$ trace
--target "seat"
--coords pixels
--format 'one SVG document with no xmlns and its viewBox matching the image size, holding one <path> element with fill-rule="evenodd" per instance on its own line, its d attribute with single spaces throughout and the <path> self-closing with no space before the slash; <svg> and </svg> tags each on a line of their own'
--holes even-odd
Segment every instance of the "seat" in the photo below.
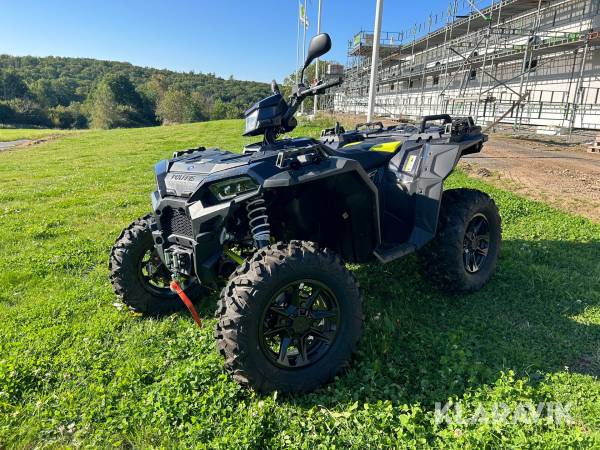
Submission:
<svg viewBox="0 0 600 450">
<path fill-rule="evenodd" d="M 387 163 L 395 154 L 401 146 L 401 142 L 392 140 L 389 138 L 383 138 L 379 139 L 369 139 L 359 142 L 349 144 L 340 149 L 334 150 L 336 156 L 355 160 L 361 164 L 366 171 L 370 171 L 379 167 Z"/>
</svg>

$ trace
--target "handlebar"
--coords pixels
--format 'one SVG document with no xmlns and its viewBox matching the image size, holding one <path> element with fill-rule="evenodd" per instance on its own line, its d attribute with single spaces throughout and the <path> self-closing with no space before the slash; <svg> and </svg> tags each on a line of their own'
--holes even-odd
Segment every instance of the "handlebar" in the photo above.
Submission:
<svg viewBox="0 0 600 450">
<path fill-rule="evenodd" d="M 341 78 L 327 82 L 311 87 L 299 92 L 298 97 L 302 99 L 309 96 L 316 95 L 320 94 L 327 89 L 342 84 L 343 80 L 342 78 Z"/>
<path fill-rule="evenodd" d="M 323 84 L 319 86 L 317 86 L 315 87 L 320 89 L 318 90 L 324 89 L 328 89 L 332 87 L 340 85 L 343 83 L 343 79 L 341 77 L 336 80 L 332 80 Z"/>
<path fill-rule="evenodd" d="M 285 121 L 289 120 L 296 112 L 303 100 L 308 97 L 316 95 L 321 94 L 327 89 L 342 84 L 343 80 L 342 77 L 338 79 L 334 80 L 317 85 L 316 86 L 303 89 L 304 85 L 299 85 L 297 91 L 293 91 L 289 108 L 284 118 Z"/>
</svg>

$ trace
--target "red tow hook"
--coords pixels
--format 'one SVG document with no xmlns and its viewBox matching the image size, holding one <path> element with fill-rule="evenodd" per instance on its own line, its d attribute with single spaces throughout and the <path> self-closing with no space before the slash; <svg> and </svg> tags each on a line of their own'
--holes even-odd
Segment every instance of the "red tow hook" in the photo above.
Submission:
<svg viewBox="0 0 600 450">
<path fill-rule="evenodd" d="M 200 329 L 202 327 L 202 321 L 199 316 L 193 304 L 189 298 L 185 293 L 179 284 L 176 280 L 172 280 L 170 284 L 170 288 L 175 292 L 176 292 L 181 300 L 185 305 L 190 312 L 194 320 Z"/>
</svg>

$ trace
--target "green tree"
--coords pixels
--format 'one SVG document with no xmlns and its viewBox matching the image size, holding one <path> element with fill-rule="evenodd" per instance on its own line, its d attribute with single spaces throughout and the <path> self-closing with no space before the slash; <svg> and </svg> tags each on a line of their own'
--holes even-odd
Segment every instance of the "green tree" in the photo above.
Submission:
<svg viewBox="0 0 600 450">
<path fill-rule="evenodd" d="M 36 99 L 40 105 L 47 108 L 52 107 L 58 105 L 58 99 L 55 94 L 51 81 L 48 79 L 38 79 L 33 82 L 29 85 L 29 89 L 32 94 Z"/>
<path fill-rule="evenodd" d="M 15 111 L 7 104 L 5 103 L 0 103 L 0 124 L 11 124 L 15 123 L 15 119 L 16 115 Z"/>
<path fill-rule="evenodd" d="M 51 81 L 52 91 L 56 99 L 56 105 L 68 106 L 73 102 L 79 102 L 85 99 L 85 97 L 80 95 L 77 91 L 78 83 L 71 78 L 61 76 L 57 79 Z"/>
<path fill-rule="evenodd" d="M 240 118 L 242 114 L 242 111 L 240 107 L 235 105 L 231 102 L 225 102 L 220 99 L 216 99 L 213 105 L 210 115 L 210 119 L 213 120 L 231 119 Z"/>
<path fill-rule="evenodd" d="M 150 79 L 142 86 L 141 90 L 144 95 L 152 102 L 156 105 L 161 101 L 168 89 L 168 81 L 165 75 L 160 73 L 156 73 L 151 75 Z"/>
<path fill-rule="evenodd" d="M 20 98 L 25 98 L 29 93 L 27 86 L 20 75 L 11 70 L 0 72 L 0 100 L 10 100 Z"/>
<path fill-rule="evenodd" d="M 13 121 L 12 123 L 16 125 L 33 125 L 37 126 L 48 127 L 53 125 L 48 117 L 46 111 L 42 108 L 34 100 L 26 98 L 16 98 L 7 102 L 9 107 L 14 111 Z"/>
<path fill-rule="evenodd" d="M 156 115 L 163 124 L 182 123 L 192 122 L 194 119 L 194 109 L 192 101 L 189 95 L 181 90 L 169 89 L 162 97 L 159 101 L 156 112 Z"/>
<path fill-rule="evenodd" d="M 57 128 L 85 128 L 87 125 L 87 118 L 83 112 L 81 103 L 73 102 L 68 106 L 59 105 L 53 108 L 50 108 L 48 114 L 53 126 Z"/>
<path fill-rule="evenodd" d="M 191 99 L 194 112 L 194 121 L 206 121 L 210 119 L 210 106 L 209 101 L 202 93 L 198 91 L 194 91 L 191 95 Z"/>
<path fill-rule="evenodd" d="M 90 110 L 91 126 L 94 128 L 102 128 L 107 129 L 116 127 L 125 120 L 114 97 L 114 95 L 107 83 L 101 82 L 93 93 L 91 99 Z"/>
<path fill-rule="evenodd" d="M 193 92 L 191 95 L 181 90 L 175 89 L 169 89 L 162 97 L 158 104 L 156 114 L 162 124 L 184 123 L 207 120 L 209 115 L 207 113 L 208 107 L 206 99 L 199 92 Z"/>
</svg>

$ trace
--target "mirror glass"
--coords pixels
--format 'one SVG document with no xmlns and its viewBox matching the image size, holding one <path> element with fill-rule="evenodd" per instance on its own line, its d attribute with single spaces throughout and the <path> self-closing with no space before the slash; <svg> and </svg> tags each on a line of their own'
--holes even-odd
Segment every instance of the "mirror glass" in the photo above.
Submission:
<svg viewBox="0 0 600 450">
<path fill-rule="evenodd" d="M 310 42 L 305 63 L 304 68 L 308 67 L 313 60 L 323 55 L 328 52 L 331 48 L 332 43 L 330 38 L 327 33 L 322 33 L 313 37 Z"/>
</svg>

